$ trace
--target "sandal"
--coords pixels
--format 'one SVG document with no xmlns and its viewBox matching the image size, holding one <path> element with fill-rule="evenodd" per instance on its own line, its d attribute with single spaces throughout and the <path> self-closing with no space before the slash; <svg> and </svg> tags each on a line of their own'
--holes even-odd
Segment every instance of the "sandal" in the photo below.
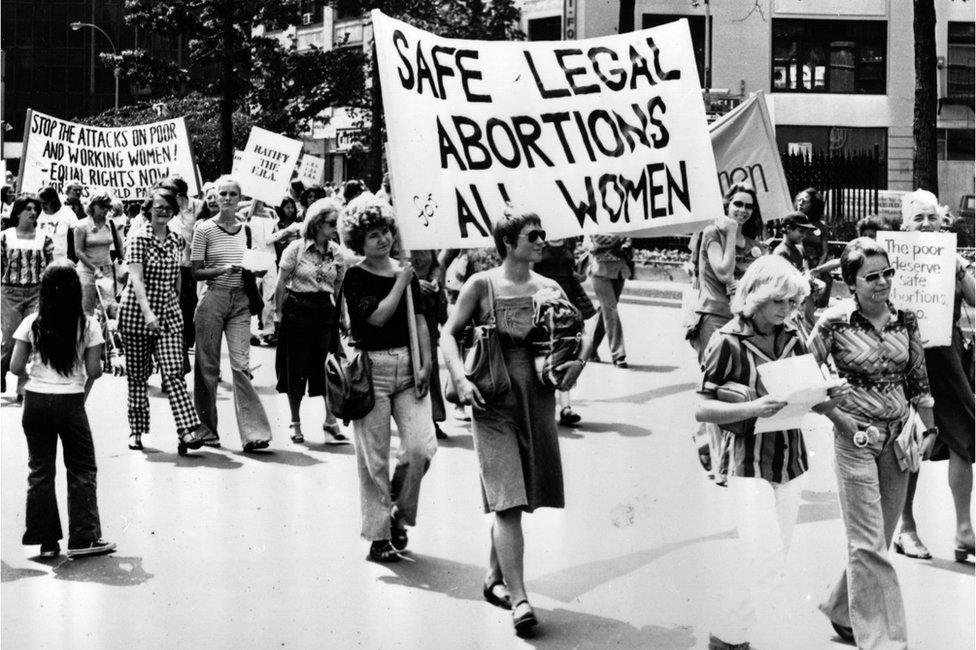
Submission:
<svg viewBox="0 0 976 650">
<path fill-rule="evenodd" d="M 144 449 L 143 445 L 141 441 L 141 434 L 134 433 L 129 435 L 128 449 L 133 450 L 142 450 Z"/>
<path fill-rule="evenodd" d="M 561 408 L 559 419 L 559 424 L 565 426 L 572 426 L 578 424 L 581 420 L 581 416 L 575 412 L 568 406 Z"/>
<path fill-rule="evenodd" d="M 368 559 L 375 562 L 384 563 L 391 563 L 400 561 L 401 557 L 397 552 L 395 548 L 391 545 L 390 540 L 380 540 L 372 542 L 369 551 Z"/>
<path fill-rule="evenodd" d="M 292 422 L 289 426 L 292 430 L 291 439 L 293 443 L 299 444 L 304 442 L 305 440 L 301 430 L 301 422 Z"/>
<path fill-rule="evenodd" d="M 215 448 L 221 448 L 221 445 L 219 435 L 215 432 L 209 432 L 203 439 L 203 445 L 208 447 Z"/>
<path fill-rule="evenodd" d="M 517 603 L 512 607 L 513 615 L 513 624 L 517 636 L 527 636 L 534 627 L 538 625 L 538 620 L 532 608 L 527 599 L 523 599 Z M 524 604 L 526 610 L 520 615 L 516 615 L 516 611 Z"/>
<path fill-rule="evenodd" d="M 390 540 L 391 544 L 396 551 L 401 552 L 407 548 L 408 544 L 408 534 L 406 528 L 400 525 L 396 519 L 396 518 L 391 515 L 390 524 L 390 530 L 391 536 Z"/>
<path fill-rule="evenodd" d="M 894 548 L 896 552 L 910 558 L 919 559 L 931 559 L 932 555 L 924 545 L 919 538 L 916 531 L 907 531 L 899 533 L 894 543 Z"/>
<path fill-rule="evenodd" d="M 178 448 L 177 450 L 179 455 L 186 455 L 188 449 L 198 450 L 204 444 L 203 439 L 199 434 L 201 427 L 198 427 L 197 429 L 185 432 L 179 436 Z"/>
<path fill-rule="evenodd" d="M 507 588 L 502 579 L 499 579 L 489 584 L 487 582 L 483 587 L 483 596 L 486 602 L 497 607 L 507 610 L 512 610 L 510 595 Z M 500 588 L 505 592 L 502 595 L 495 591 Z"/>
</svg>

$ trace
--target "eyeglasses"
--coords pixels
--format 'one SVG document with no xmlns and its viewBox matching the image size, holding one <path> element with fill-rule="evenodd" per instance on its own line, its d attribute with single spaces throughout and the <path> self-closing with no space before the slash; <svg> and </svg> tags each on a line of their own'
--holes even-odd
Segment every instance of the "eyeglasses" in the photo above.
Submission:
<svg viewBox="0 0 976 650">
<path fill-rule="evenodd" d="M 882 277 L 888 280 L 892 279 L 896 273 L 895 268 L 889 267 L 882 270 L 866 274 L 861 276 L 863 280 L 869 283 L 877 283 Z"/>
<path fill-rule="evenodd" d="M 534 243 L 540 239 L 544 241 L 546 238 L 546 232 L 543 230 L 533 230 L 526 234 L 520 234 L 519 237 L 525 237 L 530 243 Z"/>
<path fill-rule="evenodd" d="M 737 208 L 742 208 L 750 210 L 754 208 L 754 203 L 745 203 L 741 201 L 732 201 L 731 205 Z"/>
<path fill-rule="evenodd" d="M 337 226 L 337 220 L 323 220 L 323 224 L 327 225 L 333 228 Z"/>
<path fill-rule="evenodd" d="M 151 211 L 156 214 L 173 214 L 173 209 L 169 206 L 152 206 Z"/>
</svg>

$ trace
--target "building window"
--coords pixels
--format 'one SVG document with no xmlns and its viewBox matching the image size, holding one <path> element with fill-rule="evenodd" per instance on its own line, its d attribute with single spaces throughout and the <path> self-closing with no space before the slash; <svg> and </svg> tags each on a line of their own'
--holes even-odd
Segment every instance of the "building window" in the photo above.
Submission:
<svg viewBox="0 0 976 650">
<path fill-rule="evenodd" d="M 976 59 L 976 30 L 973 22 L 949 22 L 948 26 L 947 73 L 947 97 L 967 97 L 972 98 L 974 94 L 974 59 Z"/>
<path fill-rule="evenodd" d="M 705 18 L 701 16 L 696 16 L 672 14 L 642 14 L 642 30 L 658 26 L 684 18 L 688 20 L 693 47 L 701 85 L 705 87 L 709 81 L 705 79 L 704 69 L 705 57 Z"/>
<path fill-rule="evenodd" d="M 956 161 L 965 161 L 972 162 L 976 161 L 976 154 L 974 154 L 974 131 L 970 129 L 938 129 L 938 156 L 939 160 Z"/>
<path fill-rule="evenodd" d="M 527 39 L 530 41 L 555 41 L 562 40 L 562 17 L 558 15 L 548 17 L 529 19 L 527 22 Z"/>
<path fill-rule="evenodd" d="M 772 91 L 777 92 L 810 92 L 856 94 L 886 94 L 886 21 L 809 20 L 805 19 L 772 19 Z"/>
</svg>

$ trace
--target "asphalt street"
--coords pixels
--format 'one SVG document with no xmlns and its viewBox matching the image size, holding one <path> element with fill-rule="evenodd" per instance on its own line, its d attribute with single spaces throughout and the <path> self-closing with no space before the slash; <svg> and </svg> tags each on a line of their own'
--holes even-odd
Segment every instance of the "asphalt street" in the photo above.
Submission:
<svg viewBox="0 0 976 650">
<path fill-rule="evenodd" d="M 101 558 L 39 560 L 37 547 L 21 546 L 28 458 L 17 406 L 4 399 L 0 414 L 2 605 L 2 645 L 10 649 L 57 648 L 705 648 L 711 611 L 728 590 L 725 568 L 734 560 L 734 527 L 726 509 L 726 491 L 707 482 L 691 441 L 697 372 L 692 351 L 683 340 L 677 309 L 645 303 L 621 305 L 631 369 L 589 364 L 573 397 L 584 422 L 577 428 L 560 428 L 567 506 L 564 510 L 541 510 L 525 518 L 527 587 L 542 625 L 536 638 L 516 639 L 509 614 L 482 601 L 481 588 L 488 556 L 490 517 L 482 513 L 476 461 L 468 424 L 448 417 L 447 432 L 423 485 L 418 526 L 410 530 L 410 551 L 400 564 L 382 565 L 366 561 L 368 543 L 359 538 L 359 497 L 353 448 L 323 446 L 321 400 L 306 400 L 303 413 L 307 442 L 298 446 L 288 440 L 288 402 L 274 391 L 273 349 L 252 348 L 255 382 L 274 426 L 275 439 L 268 453 L 244 456 L 236 431 L 229 383 L 223 383 L 219 402 L 224 448 L 179 457 L 168 405 L 154 377 L 151 397 L 153 430 L 142 453 L 128 450 L 124 378 L 99 379 L 88 402 L 99 467 L 99 497 L 104 537 L 118 544 L 117 553 Z M 751 644 L 760 650 L 843 648 L 817 607 L 845 564 L 846 547 L 833 472 L 830 430 L 819 416 L 809 416 L 805 428 L 812 458 L 790 556 L 788 599 L 763 607 L 763 624 Z M 976 600 L 973 563 L 952 562 L 954 519 L 944 463 L 926 463 L 921 475 L 916 506 L 920 534 L 935 556 L 930 562 L 894 557 L 906 603 L 912 649 L 951 650 L 974 647 Z M 58 476 L 59 500 L 66 516 L 63 465 Z"/>
</svg>

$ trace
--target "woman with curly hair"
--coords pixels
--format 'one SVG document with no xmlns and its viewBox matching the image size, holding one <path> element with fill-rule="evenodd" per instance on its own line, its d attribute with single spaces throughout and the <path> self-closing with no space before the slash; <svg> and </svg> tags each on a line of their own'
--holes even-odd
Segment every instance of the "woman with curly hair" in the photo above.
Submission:
<svg viewBox="0 0 976 650">
<path fill-rule="evenodd" d="M 29 468 L 26 514 L 26 529 L 22 541 L 24 545 L 40 544 L 40 557 L 56 557 L 60 552 L 61 526 L 55 490 L 57 443 L 60 437 L 67 476 L 69 519 L 68 557 L 99 555 L 112 552 L 116 545 L 102 540 L 96 492 L 96 462 L 91 432 L 85 408 L 85 399 L 94 381 L 102 375 L 101 358 L 103 340 L 100 328 L 94 318 L 86 316 L 82 308 L 81 282 L 72 264 L 66 261 L 51 264 L 41 278 L 38 311 L 21 322 L 14 336 L 16 340 L 11 366 L 13 373 L 28 375 L 22 423 L 28 446 Z"/>
<path fill-rule="evenodd" d="M 344 245 L 364 259 L 347 270 L 342 289 L 349 315 L 351 345 L 366 354 L 371 365 L 375 406 L 366 416 L 353 421 L 359 475 L 363 524 L 362 536 L 371 542 L 369 559 L 379 562 L 395 562 L 408 543 L 405 526 L 415 526 L 421 481 L 437 449 L 429 395 L 431 360 L 430 338 L 423 312 L 420 285 L 409 262 L 399 263 L 390 257 L 396 238 L 394 223 L 388 205 L 360 201 L 342 214 L 340 230 Z M 412 370 L 408 330 L 407 285 L 411 287 L 419 349 L 420 367 Z M 390 417 L 395 420 L 401 441 L 392 480 L 389 472 Z"/>
</svg>

